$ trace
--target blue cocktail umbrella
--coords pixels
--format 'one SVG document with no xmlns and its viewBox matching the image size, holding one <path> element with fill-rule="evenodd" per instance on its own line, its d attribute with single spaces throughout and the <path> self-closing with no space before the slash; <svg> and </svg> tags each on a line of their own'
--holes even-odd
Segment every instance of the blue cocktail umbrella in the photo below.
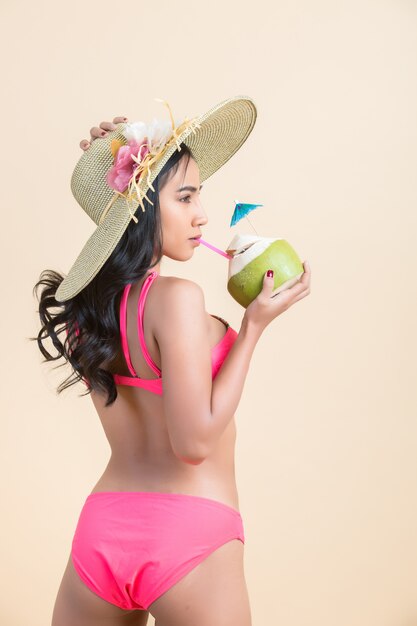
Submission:
<svg viewBox="0 0 417 626">
<path fill-rule="evenodd" d="M 230 226 L 232 226 L 239 222 L 242 218 L 247 216 L 250 212 L 258 207 L 263 206 L 262 204 L 250 203 L 242 203 L 235 199 L 235 208 L 231 219 Z M 253 229 L 254 228 L 248 218 L 247 218 Z"/>
</svg>

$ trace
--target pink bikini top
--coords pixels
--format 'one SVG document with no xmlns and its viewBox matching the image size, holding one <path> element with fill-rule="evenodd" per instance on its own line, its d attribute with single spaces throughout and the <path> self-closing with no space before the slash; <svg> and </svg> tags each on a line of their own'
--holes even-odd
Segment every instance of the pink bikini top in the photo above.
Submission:
<svg viewBox="0 0 417 626">
<path fill-rule="evenodd" d="M 124 385 L 141 387 L 146 389 L 155 394 L 162 395 L 163 389 L 161 371 L 152 360 L 147 349 L 145 342 L 143 328 L 143 314 L 146 297 L 151 285 L 159 274 L 155 271 L 152 271 L 143 283 L 138 301 L 138 312 L 137 319 L 139 340 L 144 357 L 149 366 L 158 376 L 158 378 L 152 379 L 147 379 L 139 378 L 135 371 L 131 362 L 127 340 L 126 325 L 127 299 L 131 287 L 131 283 L 126 285 L 123 292 L 120 305 L 120 329 L 122 348 L 127 365 L 132 377 L 118 374 L 114 374 L 113 377 L 116 385 Z M 234 342 L 238 334 L 224 319 L 215 315 L 211 315 L 224 323 L 227 329 L 222 339 L 213 347 L 211 352 L 212 362 L 212 378 L 214 379 Z"/>
</svg>

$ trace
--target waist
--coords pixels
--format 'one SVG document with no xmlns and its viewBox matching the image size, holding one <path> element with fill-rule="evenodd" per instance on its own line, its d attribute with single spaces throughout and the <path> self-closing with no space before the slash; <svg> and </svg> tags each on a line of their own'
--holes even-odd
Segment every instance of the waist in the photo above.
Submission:
<svg viewBox="0 0 417 626">
<path fill-rule="evenodd" d="M 210 468 L 204 468 L 200 465 L 184 469 L 182 475 L 177 473 L 169 476 L 164 472 L 148 474 L 139 472 L 132 475 L 130 472 L 122 472 L 113 467 L 108 467 L 89 493 L 106 492 L 139 492 L 180 494 L 207 498 L 215 500 L 239 510 L 239 501 L 234 471 L 220 473 Z"/>
</svg>

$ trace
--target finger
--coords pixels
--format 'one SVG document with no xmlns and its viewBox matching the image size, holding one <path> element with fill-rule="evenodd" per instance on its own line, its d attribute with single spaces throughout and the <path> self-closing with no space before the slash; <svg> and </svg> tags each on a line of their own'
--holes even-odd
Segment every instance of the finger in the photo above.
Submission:
<svg viewBox="0 0 417 626">
<path fill-rule="evenodd" d="M 297 282 L 295 286 L 300 285 L 304 288 L 309 288 L 311 283 L 311 277 L 309 273 L 307 272 L 303 274 Z"/>
<path fill-rule="evenodd" d="M 289 289 L 288 288 L 284 289 L 281 289 L 281 291 L 279 291 L 279 288 L 271 292 L 271 297 L 275 297 L 281 294 L 283 295 L 287 293 Z"/>
<path fill-rule="evenodd" d="M 128 118 L 124 116 L 118 116 L 113 119 L 113 122 L 101 122 L 99 127 L 92 127 L 90 130 L 91 141 L 83 140 L 79 143 L 79 145 L 83 151 L 87 150 L 90 146 L 92 141 L 97 138 L 106 136 L 108 132 L 113 130 L 116 128 L 116 124 L 120 123 L 127 122 Z"/>
<path fill-rule="evenodd" d="M 308 280 L 309 281 L 311 277 L 311 269 L 309 264 L 308 261 L 304 261 L 303 264 L 304 268 L 304 272 L 302 275 L 300 280 L 304 280 L 304 281 Z"/>
<path fill-rule="evenodd" d="M 292 290 L 297 287 L 296 291 L 300 288 L 296 286 L 303 285 L 301 286 L 304 288 L 310 287 L 311 271 L 307 261 L 303 263 L 305 270 L 301 275 L 299 279 L 297 279 L 295 283 L 290 287 L 285 288 L 282 292 L 287 291 L 293 292 Z M 275 290 L 271 292 L 271 295 L 277 295 L 281 286 Z"/>
<path fill-rule="evenodd" d="M 100 124 L 100 128 L 108 131 L 113 130 L 117 127 L 116 126 L 114 123 L 110 122 L 103 122 Z"/>
<path fill-rule="evenodd" d="M 271 292 L 271 295 L 275 296 L 281 294 L 279 293 L 285 294 L 289 293 L 290 294 L 294 294 L 293 289 L 301 284 L 299 280 L 298 280 L 290 287 L 288 286 L 283 289 L 282 290 L 282 285 L 278 287 L 278 288 Z M 305 288 L 305 287 L 306 286 L 302 287 Z"/>
<path fill-rule="evenodd" d="M 280 293 L 288 297 L 288 299 L 292 299 L 295 295 L 296 296 L 308 287 L 308 285 L 307 285 L 300 280 L 298 280 L 295 284 L 290 287 L 288 287 L 279 292 L 279 288 L 273 292 L 271 292 L 275 295 L 279 295 Z"/>
<path fill-rule="evenodd" d="M 292 299 L 292 304 L 298 301 L 299 300 L 303 299 L 305 297 L 310 294 L 310 289 L 307 289 L 299 294 L 293 301 Z"/>
<path fill-rule="evenodd" d="M 92 140 L 107 135 L 107 131 L 99 127 L 92 127 L 90 130 L 90 135 Z"/>
<path fill-rule="evenodd" d="M 271 298 L 275 299 L 273 300 L 275 301 L 279 301 L 282 305 L 282 303 L 287 304 L 289 305 L 292 300 L 294 296 L 290 291 L 288 288 L 278 292 L 276 291 L 272 293 Z"/>
</svg>

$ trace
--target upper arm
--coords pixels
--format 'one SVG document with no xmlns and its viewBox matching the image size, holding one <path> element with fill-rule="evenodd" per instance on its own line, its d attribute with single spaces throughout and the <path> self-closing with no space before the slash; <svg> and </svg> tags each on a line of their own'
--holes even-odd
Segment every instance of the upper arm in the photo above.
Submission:
<svg viewBox="0 0 417 626">
<path fill-rule="evenodd" d="M 204 459 L 206 435 L 210 417 L 212 382 L 211 352 L 208 323 L 203 292 L 199 285 L 189 280 L 174 278 L 167 281 L 161 298 L 164 314 L 158 328 L 154 330 L 161 356 L 161 366 L 163 381 L 163 407 L 170 439 L 175 455 L 189 462 L 198 462 Z"/>
</svg>

